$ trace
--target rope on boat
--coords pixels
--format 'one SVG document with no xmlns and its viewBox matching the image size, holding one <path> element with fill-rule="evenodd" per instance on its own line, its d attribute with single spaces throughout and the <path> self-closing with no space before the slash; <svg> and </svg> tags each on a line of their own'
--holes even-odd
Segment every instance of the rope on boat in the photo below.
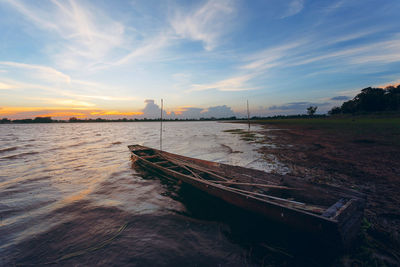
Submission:
<svg viewBox="0 0 400 267">
<path fill-rule="evenodd" d="M 167 156 L 163 155 L 160 155 L 160 156 L 177 165 L 181 167 L 186 168 L 190 167 L 196 169 L 197 169 L 200 171 L 213 176 L 224 181 L 228 181 L 230 180 L 217 174 L 209 171 L 197 166 L 194 167 L 192 164 L 188 163 L 183 163 L 179 162 L 176 160 L 172 159 Z"/>
<path fill-rule="evenodd" d="M 229 187 L 229 189 L 243 193 L 249 194 L 262 197 L 269 198 L 274 200 L 289 203 L 291 206 L 292 204 L 294 208 L 302 209 L 303 210 L 315 212 L 319 213 L 323 213 L 325 210 L 326 209 L 321 207 L 309 205 L 301 202 L 290 200 L 272 196 L 254 192 L 243 190 L 236 188 Z"/>
<path fill-rule="evenodd" d="M 285 186 L 275 185 L 265 184 L 247 183 L 238 182 L 224 181 L 211 181 L 214 183 L 226 184 L 229 185 L 229 184 L 236 185 L 254 186 L 258 187 L 262 187 L 279 189 L 296 190 L 304 190 L 302 189 L 294 188 Z"/>
<path fill-rule="evenodd" d="M 326 209 L 320 207 L 308 205 L 305 203 L 300 202 L 286 199 L 260 193 L 244 190 L 226 185 L 223 183 L 229 184 L 236 185 L 234 184 L 241 185 L 249 185 L 269 187 L 273 187 L 282 189 L 301 190 L 297 189 L 283 186 L 273 185 L 268 185 L 245 183 L 237 183 L 230 181 L 226 178 L 209 171 L 205 170 L 202 168 L 197 166 L 195 167 L 191 164 L 183 163 L 176 160 L 172 159 L 165 155 L 161 155 L 160 152 L 158 155 L 162 158 L 166 159 L 174 164 L 179 166 L 190 172 L 193 176 L 199 179 L 203 179 L 199 175 L 192 171 L 189 167 L 196 169 L 200 171 L 208 174 L 217 178 L 221 179 L 220 181 L 206 180 L 207 181 L 213 183 L 219 187 L 223 187 L 242 193 L 250 195 L 263 197 L 282 202 L 291 204 L 295 208 L 319 213 L 323 213 Z"/>
</svg>

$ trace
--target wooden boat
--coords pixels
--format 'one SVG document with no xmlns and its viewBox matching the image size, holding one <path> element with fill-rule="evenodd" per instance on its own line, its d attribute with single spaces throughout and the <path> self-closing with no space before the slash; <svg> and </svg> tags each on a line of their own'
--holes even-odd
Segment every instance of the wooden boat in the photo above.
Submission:
<svg viewBox="0 0 400 267">
<path fill-rule="evenodd" d="M 364 195 L 355 191 L 332 186 L 312 183 L 296 177 L 275 175 L 252 169 L 213 162 L 178 155 L 139 145 L 127 146 L 131 152 L 131 159 L 141 167 L 170 179 L 188 184 L 237 207 L 256 213 L 300 231 L 317 236 L 326 241 L 344 246 L 348 246 L 357 234 L 363 217 L 364 202 Z"/>
</svg>

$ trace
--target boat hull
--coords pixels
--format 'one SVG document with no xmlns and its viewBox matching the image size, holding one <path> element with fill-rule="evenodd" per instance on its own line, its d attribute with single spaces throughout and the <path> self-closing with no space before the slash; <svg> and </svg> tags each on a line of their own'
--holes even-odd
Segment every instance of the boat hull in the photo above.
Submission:
<svg viewBox="0 0 400 267">
<path fill-rule="evenodd" d="M 292 229 L 311 235 L 331 244 L 335 246 L 341 246 L 345 247 L 349 246 L 357 233 L 363 216 L 363 211 L 364 201 L 358 196 L 349 201 L 345 210 L 338 217 L 332 218 L 327 218 L 323 216 L 300 210 L 254 196 L 239 192 L 223 186 L 166 168 L 160 166 L 139 156 L 131 149 L 132 155 L 132 159 L 138 165 L 146 170 L 160 175 L 174 181 L 180 181 L 219 199 L 225 202 L 245 210 L 261 215 L 270 220 L 284 224 Z M 168 156 L 177 157 L 182 160 L 189 161 L 197 164 L 202 167 L 219 168 L 222 166 L 239 170 L 245 170 L 256 175 L 260 172 L 255 170 L 234 166 L 185 157 L 165 152 L 154 150 L 158 153 L 168 154 Z"/>
</svg>

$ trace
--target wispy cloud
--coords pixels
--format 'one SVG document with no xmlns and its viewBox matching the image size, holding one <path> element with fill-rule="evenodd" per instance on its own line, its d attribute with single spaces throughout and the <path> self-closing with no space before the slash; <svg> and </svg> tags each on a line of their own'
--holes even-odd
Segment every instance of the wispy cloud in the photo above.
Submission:
<svg viewBox="0 0 400 267">
<path fill-rule="evenodd" d="M 144 113 L 140 111 L 136 112 L 124 112 L 113 110 L 109 111 L 99 111 L 91 112 L 90 115 L 103 116 L 111 116 L 109 115 L 118 116 L 130 116 L 141 115 Z"/>
<path fill-rule="evenodd" d="M 208 84 L 193 84 L 189 90 L 187 91 L 203 91 L 208 90 L 229 91 L 242 91 L 260 89 L 256 87 L 248 86 L 247 83 L 248 81 L 255 77 L 255 74 L 245 74 L 247 75 L 243 75 L 237 76 L 227 79 Z"/>
<path fill-rule="evenodd" d="M 106 65 L 112 66 L 116 66 L 123 65 L 132 61 L 133 60 L 144 57 L 150 58 L 151 57 L 159 50 L 167 45 L 169 41 L 170 37 L 163 33 L 159 34 L 159 35 L 136 48 L 132 49 L 132 51 L 122 57 L 114 62 L 106 63 L 105 67 Z"/>
<path fill-rule="evenodd" d="M 105 59 L 112 49 L 123 45 L 124 26 L 120 23 L 113 20 L 100 10 L 94 6 L 84 6 L 82 2 L 68 1 L 60 1 L 52 0 L 51 4 L 39 7 L 32 3 L 23 2 L 16 0 L 5 0 L 14 8 L 41 29 L 53 32 L 68 42 L 63 43 L 57 42 L 59 53 L 55 55 L 55 59 L 62 68 L 78 68 L 89 61 L 94 64 Z"/>
<path fill-rule="evenodd" d="M 170 23 L 176 34 L 180 37 L 202 42 L 205 49 L 209 51 L 215 48 L 218 44 L 222 35 L 228 30 L 229 26 L 228 24 L 231 20 L 235 9 L 234 2 L 229 0 L 215 1 L 210 0 L 196 10 L 188 11 L 177 8 L 175 13 L 171 19 Z"/>
<path fill-rule="evenodd" d="M 35 75 L 39 74 L 41 78 L 45 79 L 46 80 L 53 80 L 62 81 L 68 83 L 71 81 L 71 77 L 53 68 L 45 66 L 30 64 L 20 63 L 16 62 L 0 61 L 0 65 L 9 67 L 18 68 L 22 69 L 35 71 Z"/>
<path fill-rule="evenodd" d="M 281 60 L 290 55 L 294 53 L 289 51 L 295 49 L 305 44 L 305 40 L 300 40 L 291 43 L 273 47 L 272 48 L 268 48 L 262 51 L 253 54 L 244 59 L 249 62 L 241 67 L 242 69 L 262 71 L 267 69 L 272 68 L 281 64 Z"/>
<path fill-rule="evenodd" d="M 337 51 L 325 53 L 321 52 L 321 54 L 317 56 L 309 55 L 293 58 L 291 63 L 288 63 L 293 66 L 299 65 L 303 65 L 315 62 L 329 59 L 333 59 L 337 60 L 340 59 L 349 63 L 356 64 L 360 64 L 369 62 L 372 63 L 389 63 L 393 62 L 400 61 L 400 39 L 396 39 L 388 41 L 381 41 L 375 42 L 368 44 L 363 44 L 346 48 L 338 49 Z"/>
<path fill-rule="evenodd" d="M 137 100 L 137 97 L 127 95 L 123 97 L 117 94 L 111 92 L 122 90 L 119 87 L 91 81 L 86 81 L 73 79 L 68 75 L 53 68 L 44 66 L 14 62 L 8 62 L 0 61 L 0 65 L 17 74 L 15 79 L 5 78 L 0 78 L 0 89 L 5 90 L 13 90 L 26 91 L 32 89 L 47 97 L 30 97 L 31 100 L 41 102 L 45 101 L 52 105 L 61 106 L 69 106 L 74 107 L 78 106 L 89 107 L 95 106 L 95 104 L 87 101 L 95 101 L 100 100 L 103 102 L 124 102 Z M 63 98 L 48 98 L 47 95 L 61 97 Z M 28 97 L 21 94 L 21 99 Z M 76 92 L 75 88 L 79 88 L 79 93 Z"/>
<path fill-rule="evenodd" d="M 0 90 L 7 90 L 15 88 L 15 85 L 10 84 L 6 83 L 0 82 Z"/>
<path fill-rule="evenodd" d="M 383 88 L 385 88 L 389 86 L 399 86 L 400 84 L 400 79 L 398 79 L 384 84 L 376 85 L 376 87 Z"/>
<path fill-rule="evenodd" d="M 61 99 L 59 100 L 55 99 L 51 99 L 48 101 L 52 103 L 52 104 L 65 106 L 72 107 L 91 107 L 95 106 L 95 104 L 83 101 L 81 101 L 70 99 Z"/>
<path fill-rule="evenodd" d="M 292 0 L 289 4 L 287 9 L 285 12 L 281 17 L 282 18 L 284 18 L 292 16 L 299 13 L 303 10 L 304 6 L 304 0 Z"/>
<path fill-rule="evenodd" d="M 335 67 L 335 72 L 340 72 L 343 67 L 350 68 L 358 65 L 367 63 L 380 64 L 386 64 L 394 62 L 400 62 L 400 35 L 394 35 L 391 40 L 372 40 L 368 42 L 332 48 L 332 45 L 345 41 L 361 38 L 374 33 L 379 29 L 373 29 L 356 33 L 333 37 L 327 40 L 321 41 L 317 39 L 301 39 L 288 44 L 268 48 L 257 52 L 245 58 L 246 63 L 239 67 L 242 69 L 262 72 L 274 68 L 282 68 L 295 67 L 318 63 L 322 66 L 326 66 L 330 65 Z M 336 68 L 340 63 L 342 68 Z"/>
</svg>

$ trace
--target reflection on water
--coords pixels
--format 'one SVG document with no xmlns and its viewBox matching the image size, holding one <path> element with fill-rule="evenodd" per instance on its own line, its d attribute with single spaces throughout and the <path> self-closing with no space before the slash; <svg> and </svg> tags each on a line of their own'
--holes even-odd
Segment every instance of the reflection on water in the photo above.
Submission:
<svg viewBox="0 0 400 267">
<path fill-rule="evenodd" d="M 270 236 L 261 241 L 249 232 L 242 229 L 268 228 L 263 221 L 254 227 L 256 221 L 236 210 L 232 210 L 215 200 L 205 197 L 189 188 L 168 184 L 156 177 L 147 177 L 133 169 L 127 145 L 138 144 L 154 147 L 159 147 L 159 123 L 137 122 L 133 123 L 101 123 L 0 125 L 0 265 L 56 263 L 60 265 L 198 265 L 247 265 L 288 264 L 299 261 L 297 255 L 267 244 L 266 239 L 277 244 L 284 239 Z M 237 136 L 223 131 L 240 128 L 245 129 L 247 125 L 210 122 L 167 122 L 164 129 L 163 149 L 177 154 L 266 170 L 278 170 L 279 164 L 266 163 L 255 150 L 257 146 L 243 141 Z"/>
</svg>

